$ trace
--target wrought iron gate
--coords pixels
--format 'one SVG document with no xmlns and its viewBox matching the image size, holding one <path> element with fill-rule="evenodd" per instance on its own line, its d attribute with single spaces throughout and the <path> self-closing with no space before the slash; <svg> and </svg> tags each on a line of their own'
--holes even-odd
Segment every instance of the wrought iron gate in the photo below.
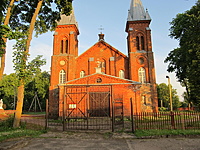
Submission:
<svg viewBox="0 0 200 150">
<path fill-rule="evenodd" d="M 81 129 L 92 130 L 90 129 L 99 130 L 108 130 L 112 129 L 113 124 L 112 120 L 113 109 L 114 109 L 112 105 L 112 86 L 104 86 L 100 85 L 96 86 L 94 85 L 90 86 L 89 85 L 85 86 L 65 86 L 65 90 L 64 105 L 63 109 L 64 123 L 64 127 L 66 130 L 69 129 Z"/>
</svg>

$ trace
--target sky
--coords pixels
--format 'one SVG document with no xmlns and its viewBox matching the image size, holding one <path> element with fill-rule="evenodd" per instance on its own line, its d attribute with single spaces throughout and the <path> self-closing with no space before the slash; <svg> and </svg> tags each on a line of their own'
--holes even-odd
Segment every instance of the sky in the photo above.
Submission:
<svg viewBox="0 0 200 150">
<path fill-rule="evenodd" d="M 79 42 L 79 55 L 85 51 L 95 44 L 98 40 L 98 35 L 101 31 L 100 28 L 104 28 L 102 32 L 105 34 L 105 41 L 123 53 L 127 55 L 127 44 L 126 40 L 127 34 L 125 31 L 125 28 L 130 7 L 131 0 L 74 0 L 73 5 L 76 18 L 78 23 L 79 29 L 80 34 L 78 38 Z M 152 43 L 155 61 L 156 79 L 158 84 L 163 83 L 167 83 L 166 74 L 170 77 L 173 88 L 177 90 L 180 100 L 182 100 L 182 93 L 184 92 L 184 88 L 178 83 L 174 73 L 167 73 L 167 65 L 164 61 L 170 51 L 179 46 L 177 41 L 169 37 L 170 22 L 175 18 L 178 13 L 183 13 L 191 8 L 195 4 L 197 0 L 142 0 L 143 5 L 146 10 L 147 8 L 152 19 L 150 26 L 152 35 Z M 42 55 L 47 60 L 47 64 L 41 68 L 44 70 L 50 71 L 51 60 L 51 56 L 53 51 L 53 32 L 49 32 L 41 35 L 37 38 L 33 38 L 30 49 L 30 59 L 34 58 L 38 55 Z M 10 40 L 7 44 L 6 63 L 5 72 L 3 73 L 9 74 L 14 72 L 13 68 L 12 57 L 12 46 L 15 42 Z"/>
</svg>

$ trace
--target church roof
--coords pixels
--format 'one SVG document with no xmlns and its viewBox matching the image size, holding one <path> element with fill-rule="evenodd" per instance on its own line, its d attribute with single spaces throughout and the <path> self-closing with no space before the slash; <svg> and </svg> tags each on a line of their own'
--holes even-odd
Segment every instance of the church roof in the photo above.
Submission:
<svg viewBox="0 0 200 150">
<path fill-rule="evenodd" d="M 143 6 L 141 0 L 131 0 L 130 11 L 129 9 L 128 16 L 128 21 L 132 21 L 145 20 L 151 20 L 150 16 L 147 10 L 145 11 Z"/>
<path fill-rule="evenodd" d="M 72 10 L 71 14 L 68 16 L 67 16 L 64 14 L 61 15 L 61 19 L 57 22 L 57 25 L 72 25 L 73 24 L 77 26 L 78 29 L 78 23 L 76 21 L 74 13 L 74 10 Z"/>
<path fill-rule="evenodd" d="M 136 84 L 140 85 L 142 83 L 134 81 L 133 80 L 125 79 L 110 75 L 101 73 L 93 73 L 95 74 L 88 75 L 81 78 L 74 79 L 66 82 L 62 84 L 59 84 L 62 85 L 64 84 L 65 86 L 66 84 L 69 85 L 82 85 L 74 82 L 76 81 L 92 77 L 98 75 L 100 75 L 102 77 L 106 77 L 112 79 L 117 80 L 116 82 L 110 83 L 109 82 L 103 83 L 100 85 L 104 84 L 102 85 L 107 84 L 113 85 L 122 84 Z M 83 82 L 82 84 L 84 84 Z M 95 82 L 94 84 L 96 84 Z"/>
<path fill-rule="evenodd" d="M 86 53 L 87 55 L 88 51 L 90 51 L 92 47 L 96 46 L 97 45 L 101 44 L 105 46 L 113 51 L 118 54 L 127 59 L 128 57 L 124 54 L 109 44 L 103 40 L 100 40 L 91 47 L 80 55 L 79 55 L 78 59 L 79 57 L 83 57 Z"/>
</svg>

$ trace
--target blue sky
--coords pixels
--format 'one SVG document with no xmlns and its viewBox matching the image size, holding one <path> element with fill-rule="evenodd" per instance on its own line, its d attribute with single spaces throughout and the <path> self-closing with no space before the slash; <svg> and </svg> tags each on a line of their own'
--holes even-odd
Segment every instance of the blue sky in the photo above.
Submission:
<svg viewBox="0 0 200 150">
<path fill-rule="evenodd" d="M 93 45 L 98 41 L 98 36 L 100 25 L 104 28 L 103 32 L 105 35 L 105 41 L 117 49 L 127 55 L 127 49 L 126 40 L 127 34 L 125 31 L 125 27 L 126 23 L 131 0 L 74 0 L 73 4 L 76 18 L 79 26 L 80 35 L 79 36 L 79 55 Z M 195 4 L 197 0 L 142 0 L 143 5 L 145 9 L 147 8 L 152 19 L 150 27 L 152 31 L 152 39 L 155 62 L 157 81 L 157 83 L 167 83 L 166 75 L 170 76 L 173 88 L 177 89 L 179 97 L 183 92 L 184 90 L 176 80 L 174 73 L 170 74 L 166 71 L 167 69 L 167 64 L 164 64 L 164 60 L 167 56 L 169 52 L 178 46 L 178 42 L 168 36 L 169 34 L 170 23 L 175 16 L 176 18 L 176 14 L 185 12 L 185 11 L 190 9 Z M 43 67 L 43 70 L 50 70 L 51 59 L 53 43 L 53 32 L 49 32 L 42 35 L 37 38 L 33 38 L 30 49 L 31 59 L 38 55 L 43 55 L 44 58 L 47 59 L 47 65 Z M 12 45 L 15 41 L 8 41 L 7 46 L 6 64 L 5 73 L 8 74 L 14 72 L 12 67 L 13 65 L 11 61 L 12 57 Z"/>
</svg>

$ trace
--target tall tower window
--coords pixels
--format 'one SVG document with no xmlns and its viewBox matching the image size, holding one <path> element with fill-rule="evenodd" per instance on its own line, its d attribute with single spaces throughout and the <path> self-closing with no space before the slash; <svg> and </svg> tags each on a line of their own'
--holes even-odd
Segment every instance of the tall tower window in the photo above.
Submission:
<svg viewBox="0 0 200 150">
<path fill-rule="evenodd" d="M 124 76 L 124 72 L 125 71 L 121 70 L 119 72 L 119 78 L 120 78 L 124 79 L 125 77 Z"/>
<path fill-rule="evenodd" d="M 142 50 L 146 49 L 144 47 L 144 38 L 145 37 L 141 36 L 141 50 Z"/>
<path fill-rule="evenodd" d="M 80 78 L 84 77 L 85 75 L 85 71 L 81 71 L 80 74 Z"/>
<path fill-rule="evenodd" d="M 139 82 L 144 83 L 146 82 L 146 72 L 144 68 L 142 67 L 138 69 L 140 70 L 138 72 L 139 78 Z"/>
<path fill-rule="evenodd" d="M 63 53 L 64 42 L 65 41 L 61 40 L 60 53 Z"/>
<path fill-rule="evenodd" d="M 65 43 L 66 49 L 66 53 L 68 53 L 68 40 L 64 41 L 67 43 Z"/>
<path fill-rule="evenodd" d="M 142 36 L 139 34 L 136 38 L 136 46 L 137 50 L 145 50 L 145 45 L 144 36 Z"/>
<path fill-rule="evenodd" d="M 59 74 L 59 83 L 61 84 L 66 82 L 66 72 L 63 70 L 61 70 Z"/>
<path fill-rule="evenodd" d="M 140 47 L 139 44 L 140 46 L 139 41 L 139 37 L 137 35 L 136 40 L 137 51 L 138 50 L 140 50 Z"/>
</svg>

